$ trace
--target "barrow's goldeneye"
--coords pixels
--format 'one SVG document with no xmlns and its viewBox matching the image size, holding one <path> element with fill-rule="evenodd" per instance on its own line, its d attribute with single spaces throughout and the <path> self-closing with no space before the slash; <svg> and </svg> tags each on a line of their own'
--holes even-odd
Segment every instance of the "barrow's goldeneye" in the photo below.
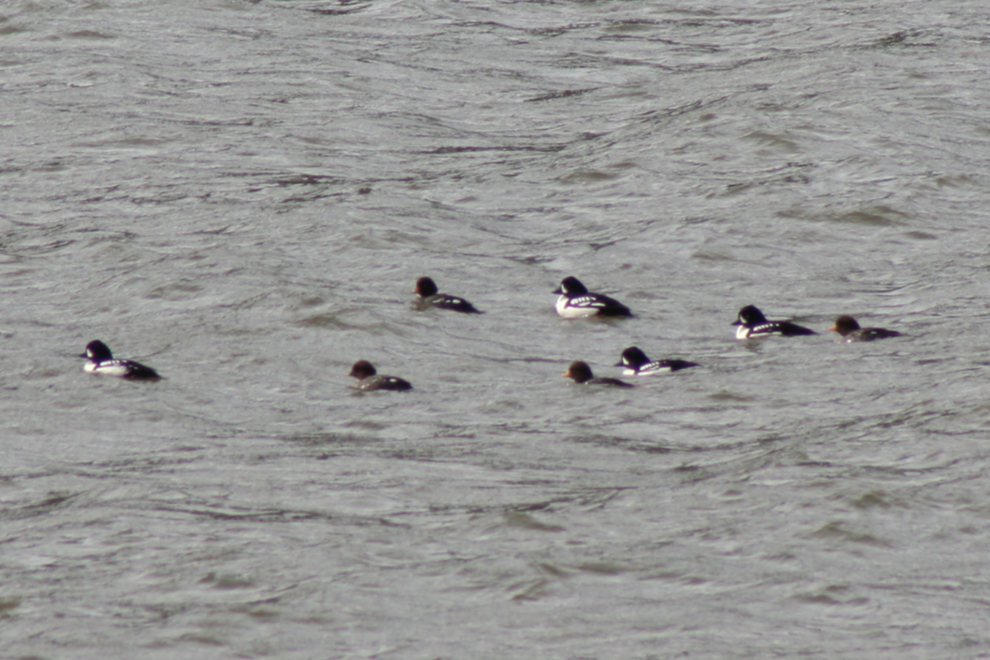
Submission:
<svg viewBox="0 0 990 660">
<path fill-rule="evenodd" d="M 603 294 L 589 292 L 585 286 L 574 277 L 567 277 L 561 283 L 560 287 L 552 293 L 560 294 L 555 306 L 557 312 L 561 317 L 570 319 L 600 316 L 605 317 L 627 317 L 632 316 L 630 309 L 616 300 Z"/>
<path fill-rule="evenodd" d="M 412 389 L 412 385 L 408 381 L 394 376 L 378 375 L 374 366 L 369 361 L 361 360 L 353 365 L 351 371 L 348 375 L 358 379 L 358 384 L 351 386 L 355 389 L 363 391 L 389 390 L 404 391 Z"/>
<path fill-rule="evenodd" d="M 790 321 L 769 321 L 757 307 L 751 305 L 741 308 L 738 314 L 738 320 L 731 324 L 737 326 L 736 338 L 740 340 L 775 335 L 787 336 L 816 335 L 814 331 L 796 324 Z"/>
<path fill-rule="evenodd" d="M 157 380 L 162 377 L 153 369 L 131 360 L 113 358 L 110 350 L 101 340 L 94 340 L 87 345 L 85 353 L 80 356 L 89 359 L 83 368 L 85 372 L 94 374 L 118 377 L 130 380 Z"/>
<path fill-rule="evenodd" d="M 572 378 L 577 384 L 600 385 L 604 385 L 624 387 L 632 387 L 635 385 L 613 378 L 598 378 L 594 376 L 589 365 L 582 361 L 575 361 L 570 365 L 568 370 L 562 374 L 563 377 Z"/>
<path fill-rule="evenodd" d="M 631 376 L 645 376 L 676 371 L 683 369 L 700 366 L 696 363 L 678 359 L 664 359 L 651 361 L 642 350 L 634 346 L 626 349 L 622 352 L 621 361 L 613 366 L 620 367 L 625 367 L 624 375 Z"/>
<path fill-rule="evenodd" d="M 833 326 L 828 329 L 834 331 L 840 334 L 845 342 L 871 341 L 879 339 L 897 337 L 901 336 L 901 332 L 880 328 L 871 327 L 865 328 L 861 328 L 857 321 L 853 317 L 846 315 L 838 317 Z"/>
<path fill-rule="evenodd" d="M 414 304 L 416 308 L 422 310 L 432 308 L 440 308 L 465 313 L 481 314 L 482 312 L 474 307 L 471 303 L 459 297 L 438 293 L 438 287 L 430 277 L 422 277 L 417 280 L 414 292 L 418 297 Z"/>
</svg>

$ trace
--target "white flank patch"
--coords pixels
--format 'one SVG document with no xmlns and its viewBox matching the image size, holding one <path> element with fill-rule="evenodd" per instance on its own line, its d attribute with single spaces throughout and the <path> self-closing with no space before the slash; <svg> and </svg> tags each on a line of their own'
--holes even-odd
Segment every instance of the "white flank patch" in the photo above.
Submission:
<svg viewBox="0 0 990 660">
<path fill-rule="evenodd" d="M 660 366 L 655 363 L 651 363 L 641 368 L 637 375 L 642 376 L 647 376 L 671 372 L 671 366 Z"/>
<path fill-rule="evenodd" d="M 736 338 L 741 339 L 756 338 L 768 336 L 779 333 L 779 328 L 776 322 L 770 322 L 755 326 L 751 328 L 744 326 L 738 326 L 736 333 Z"/>
<path fill-rule="evenodd" d="M 599 311 L 598 307 L 574 307 L 567 304 L 571 301 L 565 296 L 561 296 L 556 303 L 556 310 L 559 316 L 566 318 L 584 318 L 596 315 Z"/>
<path fill-rule="evenodd" d="M 130 371 L 129 367 L 121 361 L 115 360 L 104 361 L 98 364 L 90 363 L 86 365 L 86 369 L 92 366 L 92 369 L 87 369 L 92 373 L 105 376 L 122 377 L 127 376 Z"/>
</svg>

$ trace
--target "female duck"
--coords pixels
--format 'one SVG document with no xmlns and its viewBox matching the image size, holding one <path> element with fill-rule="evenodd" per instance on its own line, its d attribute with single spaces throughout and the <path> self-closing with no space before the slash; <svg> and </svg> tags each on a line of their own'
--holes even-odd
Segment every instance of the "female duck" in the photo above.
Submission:
<svg viewBox="0 0 990 660">
<path fill-rule="evenodd" d="M 570 365 L 568 370 L 562 374 L 563 377 L 572 378 L 577 384 L 598 385 L 603 385 L 623 387 L 635 387 L 631 384 L 614 378 L 595 378 L 589 365 L 582 361 L 575 361 Z"/>
<path fill-rule="evenodd" d="M 857 321 L 852 317 L 847 315 L 838 316 L 833 326 L 828 329 L 840 334 L 844 341 L 848 343 L 863 341 L 870 341 L 901 336 L 900 332 L 881 328 L 871 327 L 865 328 L 861 328 Z"/>
<path fill-rule="evenodd" d="M 357 384 L 353 385 L 353 389 L 364 391 L 390 390 L 397 391 L 406 391 L 412 389 L 412 385 L 406 380 L 396 377 L 377 374 L 375 367 L 369 361 L 361 360 L 353 364 L 351 372 L 347 375 L 358 379 Z"/>
</svg>

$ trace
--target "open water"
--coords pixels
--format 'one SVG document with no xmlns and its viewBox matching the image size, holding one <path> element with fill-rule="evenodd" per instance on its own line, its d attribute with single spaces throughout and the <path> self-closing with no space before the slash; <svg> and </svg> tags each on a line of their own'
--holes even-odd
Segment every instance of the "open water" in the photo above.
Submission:
<svg viewBox="0 0 990 660">
<path fill-rule="evenodd" d="M 973 658 L 990 656 L 990 331 L 990 114 L 990 9 L 965 0 L 641 2 L 637 1 L 11 1 L 0 5 L 0 657 L 36 659 L 437 658 Z M 559 377 L 570 361 L 583 358 L 602 376 L 630 345 L 703 364 L 626 390 L 584 388 Z M 569 274 L 633 307 L 635 319 L 603 323 L 559 320 L 551 291 Z M 146 385 L 88 376 L 77 356 L 92 338 L 160 370 L 166 380 Z M 730 322 L 746 303 L 817 329 L 821 336 L 737 343 Z M 412 284 L 423 274 L 487 312 L 482 317 L 410 310 Z M 411 393 L 356 393 L 345 374 L 358 358 L 414 383 Z M 904 338 L 847 346 L 825 331 L 839 313 L 903 332 Z"/>
</svg>

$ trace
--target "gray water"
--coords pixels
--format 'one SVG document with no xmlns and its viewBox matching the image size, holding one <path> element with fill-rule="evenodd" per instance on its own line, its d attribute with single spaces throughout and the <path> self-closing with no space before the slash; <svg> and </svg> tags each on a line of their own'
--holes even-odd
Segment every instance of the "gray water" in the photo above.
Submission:
<svg viewBox="0 0 990 660">
<path fill-rule="evenodd" d="M 0 284 L 4 301 L 0 326 L 0 656 L 14 658 L 970 658 L 990 656 L 988 317 L 990 193 L 990 45 L 983 3 L 958 1 L 645 3 L 641 2 L 15 2 L 0 8 Z M 626 390 L 595 390 L 559 377 L 575 358 L 610 377 L 623 347 L 702 363 Z M 632 306 L 635 319 L 603 323 L 559 320 L 551 292 L 568 274 Z M 146 385 L 89 376 L 76 356 L 92 338 L 160 370 L 166 380 Z M 746 303 L 819 330 L 818 337 L 736 342 L 730 322 Z M 483 317 L 410 310 L 412 284 L 423 274 L 487 312 Z M 354 393 L 346 373 L 357 358 L 415 383 L 411 393 Z M 845 345 L 825 331 L 838 313 L 903 332 L 905 338 Z"/>
</svg>

